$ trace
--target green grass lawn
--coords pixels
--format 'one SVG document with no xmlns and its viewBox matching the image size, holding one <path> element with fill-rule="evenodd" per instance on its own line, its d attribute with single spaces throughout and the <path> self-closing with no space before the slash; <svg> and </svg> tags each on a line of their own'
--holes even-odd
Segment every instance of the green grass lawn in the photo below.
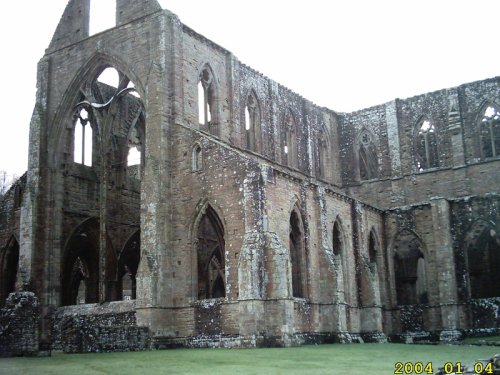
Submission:
<svg viewBox="0 0 500 375">
<path fill-rule="evenodd" d="M 487 336 L 483 337 L 472 337 L 464 339 L 464 342 L 468 343 L 487 342 L 500 342 L 500 336 Z"/>
<path fill-rule="evenodd" d="M 114 374 L 118 375 L 133 374 L 229 374 L 233 375 L 254 374 L 264 375 L 271 374 L 332 374 L 339 375 L 354 374 L 387 375 L 394 374 L 396 362 L 414 362 L 432 363 L 434 373 L 446 362 L 463 362 L 467 364 L 479 358 L 488 358 L 500 351 L 500 347 L 472 346 L 381 344 L 357 344 L 343 345 L 334 345 L 306 346 L 294 348 L 234 349 L 182 349 L 154 351 L 119 353 L 76 354 L 53 353 L 52 357 L 42 358 L 12 358 L 0 359 L 0 374 L 18 375 L 23 374 L 50 375 L 67 374 L 76 375 L 99 374 Z"/>
</svg>

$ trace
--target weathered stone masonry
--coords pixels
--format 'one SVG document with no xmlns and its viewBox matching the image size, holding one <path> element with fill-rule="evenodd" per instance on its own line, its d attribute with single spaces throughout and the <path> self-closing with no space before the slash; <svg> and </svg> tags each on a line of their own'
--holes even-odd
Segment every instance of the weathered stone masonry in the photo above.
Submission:
<svg viewBox="0 0 500 375">
<path fill-rule="evenodd" d="M 319 107 L 241 63 L 234 55 L 192 30 L 154 0 L 117 0 L 116 27 L 92 36 L 88 34 L 89 0 L 70 0 L 38 70 L 37 98 L 30 126 L 29 172 L 1 199 L 0 230 L 0 288 L 2 301 L 23 298 L 34 306 L 12 310 L 21 318 L 33 310 L 31 331 L 7 337 L 7 323 L 1 320 L 0 341 L 9 343 L 3 355 L 27 354 L 52 348 L 70 352 L 143 349 L 182 346 L 286 346 L 314 342 L 343 342 L 422 338 L 448 340 L 480 330 L 498 330 L 500 246 L 499 232 L 500 78 L 496 78 L 384 104 L 352 113 L 339 113 Z M 16 350 L 23 341 L 31 343 L 27 350 Z M 34 293 L 33 298 L 22 297 L 26 291 Z M 110 73 L 116 81 L 105 80 Z"/>
</svg>

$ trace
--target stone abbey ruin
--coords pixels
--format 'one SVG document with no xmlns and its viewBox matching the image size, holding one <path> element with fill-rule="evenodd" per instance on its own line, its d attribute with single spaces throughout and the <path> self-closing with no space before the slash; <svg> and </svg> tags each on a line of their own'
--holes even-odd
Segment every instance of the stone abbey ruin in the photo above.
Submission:
<svg viewBox="0 0 500 375">
<path fill-rule="evenodd" d="M 219 346 L 232 347 L 283 346 L 327 342 L 454 340 L 480 332 L 495 333 L 500 329 L 500 77 L 378 105 L 352 113 L 339 113 L 316 105 L 241 63 L 229 52 L 180 22 L 177 17 L 153 0 L 117 0 L 116 26 L 89 37 L 89 0 L 70 0 L 49 46 L 38 66 L 37 96 L 30 127 L 29 169 L 0 200 L 0 355 L 18 355 L 53 349 L 75 352 L 154 348 Z M 100 76 L 109 71 L 117 73 L 116 85 L 104 83 Z"/>
</svg>

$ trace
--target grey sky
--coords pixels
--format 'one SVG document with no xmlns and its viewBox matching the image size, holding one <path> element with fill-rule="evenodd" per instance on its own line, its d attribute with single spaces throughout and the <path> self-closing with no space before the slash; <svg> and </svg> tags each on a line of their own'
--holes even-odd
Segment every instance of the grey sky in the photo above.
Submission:
<svg viewBox="0 0 500 375">
<path fill-rule="evenodd" d="M 500 1 L 496 0 L 420 0 L 416 1 L 394 0 L 344 0 L 340 1 L 258 0 L 249 1 L 233 0 L 161 0 L 162 6 L 176 13 L 184 23 L 230 51 L 241 61 L 319 105 L 339 111 L 352 111 L 389 101 L 397 97 L 402 98 L 500 75 L 500 50 L 496 41 L 499 33 L 496 19 L 500 13 Z M 0 34 L 3 50 L 0 66 L 3 73 L 3 89 L 0 94 L 3 112 L 2 133 L 0 140 L 0 168 L 19 175 L 27 168 L 27 158 L 29 123 L 35 100 L 36 78 L 36 65 L 48 45 L 68 0 L 25 0 L 3 2 L 1 11 Z"/>
</svg>

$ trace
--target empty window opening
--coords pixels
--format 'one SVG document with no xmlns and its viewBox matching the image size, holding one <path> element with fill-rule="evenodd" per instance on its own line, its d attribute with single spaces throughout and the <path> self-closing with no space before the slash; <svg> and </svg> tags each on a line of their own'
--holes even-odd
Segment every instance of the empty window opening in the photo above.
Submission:
<svg viewBox="0 0 500 375">
<path fill-rule="evenodd" d="M 18 269 L 19 259 L 19 245 L 16 239 L 12 237 L 7 247 L 2 250 L 0 259 L 0 306 L 4 306 L 6 298 L 8 298 L 9 294 L 15 291 L 16 281 Z"/>
<path fill-rule="evenodd" d="M 303 298 L 305 295 L 305 287 L 304 285 L 305 277 L 302 276 L 305 275 L 305 255 L 304 232 L 302 221 L 297 210 L 293 210 L 290 217 L 290 224 L 289 245 L 292 279 L 292 293 L 293 297 L 299 297 Z"/>
<path fill-rule="evenodd" d="M 95 220 L 88 220 L 75 230 L 74 234 L 69 237 L 64 253 L 63 266 L 61 284 L 61 299 L 62 305 L 74 305 L 84 303 L 96 303 L 99 299 L 99 249 L 99 223 Z"/>
<path fill-rule="evenodd" d="M 138 147 L 139 146 L 131 146 L 130 148 L 129 146 L 129 150 L 127 158 L 127 166 L 133 166 L 140 165 L 141 163 L 141 152 Z"/>
<path fill-rule="evenodd" d="M 92 166 L 93 133 L 92 127 L 91 127 L 89 119 L 89 114 L 85 109 L 81 109 L 77 114 L 77 117 L 74 128 L 74 162 L 80 164 L 88 166 Z"/>
<path fill-rule="evenodd" d="M 118 268 L 119 272 L 118 275 L 120 283 L 120 288 L 117 295 L 121 297 L 122 300 L 132 300 L 136 299 L 136 278 L 140 260 L 140 232 L 138 231 L 134 234 L 133 234 L 127 242 L 122 251 L 118 263 Z"/>
<path fill-rule="evenodd" d="M 395 241 L 394 250 L 395 250 L 394 261 L 396 280 L 396 292 L 398 305 L 402 305 L 423 304 L 428 302 L 427 284 L 425 259 L 422 250 L 422 243 L 414 234 L 407 230 L 403 230 L 398 236 Z"/>
<path fill-rule="evenodd" d="M 329 155 L 328 150 L 328 143 L 325 134 L 322 132 L 319 136 L 317 142 L 318 157 L 317 162 L 317 175 L 322 178 L 328 178 L 328 159 Z"/>
<path fill-rule="evenodd" d="M 376 262 L 376 256 L 377 252 L 376 243 L 375 237 L 373 232 L 370 232 L 368 248 L 369 262 L 372 263 Z"/>
<path fill-rule="evenodd" d="M 197 234 L 198 242 L 197 246 L 198 284 L 198 299 L 222 298 L 226 296 L 225 285 L 225 276 L 224 233 L 222 225 L 219 218 L 213 209 L 209 206 L 200 221 Z"/>
<path fill-rule="evenodd" d="M 334 255 L 338 255 L 337 256 L 342 254 L 342 246 L 341 235 L 338 222 L 335 222 L 332 233 L 332 241 L 333 251 Z"/>
<path fill-rule="evenodd" d="M 127 269 L 126 268 L 126 272 L 121 279 L 122 287 L 122 300 L 130 300 L 135 299 L 135 295 L 133 299 L 133 293 L 132 289 L 133 287 L 132 276 L 129 270 Z"/>
<path fill-rule="evenodd" d="M 245 128 L 247 131 L 250 130 L 251 126 L 250 118 L 250 114 L 248 106 L 246 107 L 245 108 Z"/>
<path fill-rule="evenodd" d="M 477 223 L 470 232 L 469 239 L 466 244 L 467 256 L 467 263 L 470 294 L 471 298 L 487 298 L 500 297 L 500 239 L 496 231 L 491 226 L 484 222 Z"/>
<path fill-rule="evenodd" d="M 287 110 L 283 126 L 282 139 L 283 154 L 282 156 L 284 164 L 290 167 L 297 167 L 297 152 L 296 129 L 296 123 L 291 111 L 292 110 Z"/>
<path fill-rule="evenodd" d="M 82 277 L 79 282 L 79 287 L 78 285 L 77 293 L 76 304 L 85 304 L 86 302 L 86 290 L 85 279 Z"/>
<path fill-rule="evenodd" d="M 481 142 L 482 156 L 485 158 L 496 157 L 500 156 L 500 113 L 496 107 L 491 105 L 486 108 L 481 119 L 480 128 Z"/>
<path fill-rule="evenodd" d="M 437 147 L 436 130 L 434 125 L 430 122 L 425 119 L 418 128 L 418 132 L 416 138 L 416 165 L 418 170 L 422 171 L 429 168 L 433 168 L 438 166 L 438 156 Z"/>
<path fill-rule="evenodd" d="M 194 171 L 198 171 L 202 170 L 202 150 L 201 146 L 197 144 L 193 147 L 192 154 L 192 170 Z"/>
<path fill-rule="evenodd" d="M 198 85 L 198 118 L 199 124 L 207 126 L 209 131 L 213 134 L 217 133 L 215 125 L 214 113 L 215 103 L 215 86 L 212 74 L 209 68 L 205 67 L 202 71 L 199 78 Z"/>
<path fill-rule="evenodd" d="M 370 180 L 378 177 L 378 160 L 377 149 L 373 140 L 371 134 L 366 131 L 361 134 L 358 149 L 358 159 L 360 180 Z"/>
<path fill-rule="evenodd" d="M 141 179 L 141 175 L 143 170 L 144 158 L 143 152 L 144 124 L 141 109 L 138 109 L 138 112 L 134 115 L 136 119 L 131 127 L 129 131 L 128 138 L 128 151 L 126 163 L 127 163 L 127 176 L 140 181 Z M 137 102 L 134 98 L 134 103 Z"/>
<path fill-rule="evenodd" d="M 90 5 L 89 31 L 89 35 L 93 35 L 106 30 L 112 28 L 116 26 L 116 0 L 91 0 Z"/>
<path fill-rule="evenodd" d="M 260 114 L 260 110 L 257 99 L 253 89 L 247 98 L 247 102 L 245 108 L 245 147 L 250 150 L 257 152 L 261 152 L 261 135 Z"/>
<path fill-rule="evenodd" d="M 87 303 L 88 298 L 87 293 L 88 272 L 88 268 L 84 261 L 83 262 L 79 256 L 75 262 L 72 269 L 71 274 L 72 296 L 73 304 L 83 304 Z"/>
<path fill-rule="evenodd" d="M 134 90 L 129 92 L 129 94 L 138 98 L 140 98 L 140 96 L 139 94 L 136 90 L 135 84 L 131 81 L 130 81 L 127 86 L 127 88 L 133 88 Z"/>
<path fill-rule="evenodd" d="M 97 81 L 100 83 L 102 83 L 114 88 L 118 88 L 120 81 L 120 76 L 118 72 L 115 68 L 111 67 L 107 67 L 109 68 L 104 69 L 100 75 L 98 76 Z"/>
</svg>

